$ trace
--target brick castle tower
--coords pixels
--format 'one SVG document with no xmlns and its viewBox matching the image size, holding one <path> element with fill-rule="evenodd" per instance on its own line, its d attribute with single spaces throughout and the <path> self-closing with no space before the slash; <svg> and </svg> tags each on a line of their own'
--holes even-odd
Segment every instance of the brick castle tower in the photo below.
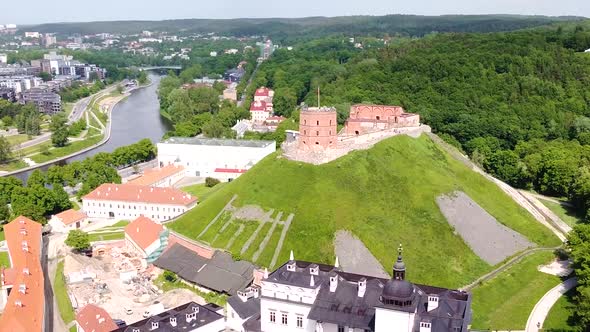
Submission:
<svg viewBox="0 0 590 332">
<path fill-rule="evenodd" d="M 337 113 L 335 108 L 331 107 L 308 107 L 306 106 L 301 109 L 300 115 L 299 136 L 299 149 L 320 149 L 335 148 L 337 143 Z"/>
</svg>

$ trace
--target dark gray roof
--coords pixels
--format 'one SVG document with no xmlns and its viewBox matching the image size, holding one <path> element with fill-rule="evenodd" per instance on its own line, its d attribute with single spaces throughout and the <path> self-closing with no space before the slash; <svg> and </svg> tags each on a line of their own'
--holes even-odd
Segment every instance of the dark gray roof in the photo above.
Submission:
<svg viewBox="0 0 590 332">
<path fill-rule="evenodd" d="M 245 332 L 261 332 L 261 325 L 260 318 L 261 318 L 260 314 L 256 314 L 258 315 L 253 316 L 245 322 L 244 323 L 243 325 Z"/>
<path fill-rule="evenodd" d="M 187 248 L 179 244 L 174 244 L 171 248 L 164 252 L 154 263 L 155 266 L 174 272 L 184 279 L 212 290 L 229 294 L 235 294 L 237 290 L 241 289 L 250 284 L 253 279 L 253 275 L 254 265 L 246 261 L 234 261 L 230 254 L 220 251 L 216 251 L 212 258 L 208 259 L 201 256 Z"/>
<path fill-rule="evenodd" d="M 233 295 L 227 299 L 227 303 L 234 309 L 240 318 L 245 319 L 254 315 L 260 312 L 260 298 L 251 298 L 244 302 L 238 295 Z"/>
<path fill-rule="evenodd" d="M 467 331 L 467 326 L 471 318 L 470 309 L 471 297 L 469 293 L 431 286 L 416 284 L 409 284 L 414 293 L 413 300 L 405 307 L 382 303 L 381 298 L 385 285 L 391 284 L 390 280 L 374 277 L 343 272 L 333 266 L 319 264 L 319 273 L 314 278 L 314 288 L 320 288 L 315 301 L 308 315 L 310 319 L 362 329 L 374 330 L 375 308 L 379 307 L 401 311 L 416 312 L 414 331 L 419 331 L 419 323 L 423 321 L 431 322 L 431 332 L 454 331 L 453 327 L 461 327 L 460 331 Z M 299 261 L 289 261 L 269 275 L 268 281 L 293 286 L 310 288 L 310 268 L 314 263 Z M 438 308 L 428 312 L 427 307 L 429 294 L 438 296 Z M 362 279 L 366 279 L 366 290 L 362 297 L 358 297 L 358 282 Z M 338 276 L 338 284 L 334 292 L 330 292 L 329 281 L 330 276 Z M 295 271 L 289 271 L 287 265 L 295 263 Z"/>
<path fill-rule="evenodd" d="M 131 324 L 112 331 L 113 332 L 132 332 L 138 330 L 141 332 L 153 331 L 162 332 L 175 332 L 195 330 L 220 319 L 225 318 L 220 314 L 211 310 L 205 306 L 202 306 L 194 302 L 190 302 L 143 320 Z M 188 323 L 185 315 L 195 313 L 194 308 L 198 308 L 198 312 L 195 319 L 191 319 Z M 152 330 L 152 322 L 158 322 L 158 328 Z M 174 327 L 171 323 L 171 318 L 176 318 L 176 323 Z"/>
</svg>

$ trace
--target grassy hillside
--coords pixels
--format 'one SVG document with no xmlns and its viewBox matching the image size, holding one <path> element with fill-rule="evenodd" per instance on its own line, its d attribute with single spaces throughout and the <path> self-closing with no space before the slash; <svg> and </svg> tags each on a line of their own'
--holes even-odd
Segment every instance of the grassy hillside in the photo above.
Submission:
<svg viewBox="0 0 590 332">
<path fill-rule="evenodd" d="M 341 229 L 350 230 L 361 239 L 387 270 L 391 268 L 399 242 L 404 244 L 409 277 L 412 281 L 450 287 L 460 287 L 492 268 L 477 257 L 452 229 L 439 211 L 434 199 L 439 195 L 461 189 L 501 222 L 526 236 L 538 245 L 558 245 L 559 241 L 493 184 L 450 157 L 424 135 L 417 140 L 403 135 L 383 141 L 370 150 L 358 151 L 327 164 L 317 166 L 286 160 L 276 153 L 269 156 L 244 175 L 208 197 L 206 201 L 169 227 L 194 239 L 234 195 L 239 195 L 234 205 L 256 204 L 267 210 L 272 209 L 295 214 L 280 254 L 279 262 L 286 260 L 290 250 L 294 250 L 296 258 L 331 263 L 334 258 L 333 247 L 334 231 Z"/>
</svg>

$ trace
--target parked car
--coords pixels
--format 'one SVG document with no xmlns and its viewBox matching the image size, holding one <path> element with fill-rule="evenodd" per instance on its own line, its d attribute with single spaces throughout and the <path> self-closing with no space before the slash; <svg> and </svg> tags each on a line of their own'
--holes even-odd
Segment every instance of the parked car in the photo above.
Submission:
<svg viewBox="0 0 590 332">
<path fill-rule="evenodd" d="M 88 257 L 92 257 L 93 256 L 93 252 L 92 248 L 88 248 L 86 249 L 75 250 L 77 251 L 75 252 L 81 255 L 84 255 Z"/>
<path fill-rule="evenodd" d="M 119 319 L 113 319 L 114 323 L 119 327 L 123 327 L 127 326 L 126 321 Z"/>
<path fill-rule="evenodd" d="M 133 314 L 133 310 L 129 308 L 125 308 L 125 312 L 128 316 L 129 315 Z"/>
</svg>

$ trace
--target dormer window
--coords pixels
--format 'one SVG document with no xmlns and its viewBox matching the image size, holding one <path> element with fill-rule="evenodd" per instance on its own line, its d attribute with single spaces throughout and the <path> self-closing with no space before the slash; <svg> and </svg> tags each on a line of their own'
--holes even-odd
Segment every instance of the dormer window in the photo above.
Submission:
<svg viewBox="0 0 590 332">
<path fill-rule="evenodd" d="M 438 302 L 438 297 L 433 296 L 429 296 L 428 299 L 428 301 L 437 302 Z"/>
<path fill-rule="evenodd" d="M 25 267 L 24 269 L 23 267 L 23 274 L 28 275 L 30 274 L 30 272 L 29 268 Z"/>
<path fill-rule="evenodd" d="M 154 330 L 158 328 L 159 327 L 159 323 L 157 322 L 151 322 L 151 329 Z"/>
<path fill-rule="evenodd" d="M 140 330 L 136 328 L 134 328 L 132 332 L 140 332 Z"/>
<path fill-rule="evenodd" d="M 177 323 L 176 318 L 177 317 L 170 317 L 170 323 L 172 326 L 176 326 Z"/>
<path fill-rule="evenodd" d="M 199 307 L 195 306 L 193 308 L 192 306 L 192 310 L 194 313 L 198 313 L 199 311 Z"/>
<path fill-rule="evenodd" d="M 431 328 L 431 323 L 429 322 L 421 322 L 420 325 L 420 327 L 425 328 L 429 328 L 427 329 Z"/>
<path fill-rule="evenodd" d="M 19 287 L 19 292 L 23 294 L 27 293 L 26 292 L 26 286 L 23 282 L 23 284 L 20 284 Z"/>
<path fill-rule="evenodd" d="M 316 264 L 310 266 L 310 274 L 313 275 L 317 275 L 315 276 L 319 275 L 319 268 Z"/>
<path fill-rule="evenodd" d="M 295 272 L 296 270 L 296 263 L 293 261 L 292 261 L 287 264 L 287 271 Z"/>
</svg>

